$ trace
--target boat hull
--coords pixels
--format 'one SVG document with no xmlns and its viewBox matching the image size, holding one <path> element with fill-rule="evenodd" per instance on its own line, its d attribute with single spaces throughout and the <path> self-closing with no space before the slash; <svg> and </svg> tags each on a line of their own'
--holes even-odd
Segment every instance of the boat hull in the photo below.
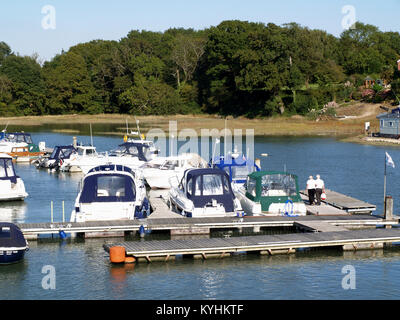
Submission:
<svg viewBox="0 0 400 320">
<path fill-rule="evenodd" d="M 0 265 L 6 264 L 10 264 L 19 262 L 23 260 L 26 250 L 26 248 L 19 249 L 17 250 L 13 250 L 13 248 L 0 248 Z"/>
</svg>

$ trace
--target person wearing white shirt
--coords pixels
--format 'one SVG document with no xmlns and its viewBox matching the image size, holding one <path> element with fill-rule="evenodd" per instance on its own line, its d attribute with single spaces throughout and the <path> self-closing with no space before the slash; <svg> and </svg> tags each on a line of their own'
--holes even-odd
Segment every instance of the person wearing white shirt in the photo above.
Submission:
<svg viewBox="0 0 400 320">
<path fill-rule="evenodd" d="M 317 178 L 315 181 L 315 191 L 317 203 L 317 205 L 320 205 L 321 203 L 321 196 L 324 191 L 325 193 L 325 187 L 324 182 L 320 177 L 320 175 L 317 175 L 316 178 Z"/>
<path fill-rule="evenodd" d="M 307 179 L 307 184 L 306 189 L 308 192 L 309 201 L 310 205 L 314 205 L 315 197 L 315 181 L 313 177 L 314 176 L 310 176 L 308 180 Z"/>
</svg>

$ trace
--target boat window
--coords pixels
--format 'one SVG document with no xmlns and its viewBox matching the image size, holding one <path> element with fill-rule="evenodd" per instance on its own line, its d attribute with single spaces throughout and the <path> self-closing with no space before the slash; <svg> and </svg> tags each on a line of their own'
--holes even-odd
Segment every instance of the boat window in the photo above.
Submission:
<svg viewBox="0 0 400 320">
<path fill-rule="evenodd" d="M 70 148 L 66 149 L 64 149 L 63 148 L 61 157 L 64 158 L 69 158 L 72 153 L 73 153 L 74 149 Z"/>
<path fill-rule="evenodd" d="M 11 231 L 10 227 L 1 227 L 0 230 L 0 239 L 7 239 L 11 238 Z"/>
<path fill-rule="evenodd" d="M 33 142 L 31 136 L 27 135 L 25 140 L 27 140 L 25 141 L 29 144 L 32 144 Z"/>
<path fill-rule="evenodd" d="M 77 152 L 79 156 L 83 156 L 84 154 L 84 149 L 78 148 Z"/>
<path fill-rule="evenodd" d="M 222 180 L 222 176 L 220 175 L 203 175 L 203 195 L 220 195 L 224 194 L 224 190 L 225 182 L 223 185 Z M 196 190 L 197 192 L 197 187 Z"/>
<path fill-rule="evenodd" d="M 248 175 L 252 173 L 254 171 L 254 167 L 253 166 L 249 166 L 245 165 L 247 166 L 233 166 L 231 167 L 232 173 L 232 179 L 239 180 L 246 180 Z"/>
<path fill-rule="evenodd" d="M 98 177 L 97 184 L 97 197 L 125 197 L 125 179 L 124 177 L 114 176 L 100 176 L 102 177 Z"/>
<path fill-rule="evenodd" d="M 187 193 L 189 196 L 192 195 L 192 183 L 193 179 L 191 177 L 187 183 Z"/>
<path fill-rule="evenodd" d="M 6 170 L 4 164 L 4 162 L 1 158 L 0 161 L 0 178 L 4 178 L 7 177 L 6 174 Z"/>
<path fill-rule="evenodd" d="M 127 152 L 132 155 L 134 156 L 138 156 L 139 155 L 138 148 L 135 146 L 129 146 L 131 147 L 127 148 Z"/>
<path fill-rule="evenodd" d="M 55 159 L 58 149 L 59 148 L 54 148 L 52 153 L 50 157 L 51 159 Z"/>
<path fill-rule="evenodd" d="M 95 150 L 93 149 L 86 149 L 86 155 L 94 155 L 95 154 Z"/>
<path fill-rule="evenodd" d="M 275 174 L 271 175 L 266 175 L 262 177 L 262 196 L 293 196 L 297 195 L 296 183 L 295 178 L 289 175 L 281 174 Z"/>
<path fill-rule="evenodd" d="M 14 170 L 13 167 L 12 161 L 11 159 L 7 159 L 5 160 L 5 164 L 6 172 L 8 177 L 12 177 L 15 176 Z"/>
<path fill-rule="evenodd" d="M 169 160 L 167 161 L 162 165 L 161 169 L 166 170 L 175 170 L 175 169 L 178 165 L 179 167 L 178 160 Z"/>
<path fill-rule="evenodd" d="M 256 180 L 252 179 L 248 177 L 247 182 L 247 192 L 253 196 L 256 197 Z"/>
</svg>

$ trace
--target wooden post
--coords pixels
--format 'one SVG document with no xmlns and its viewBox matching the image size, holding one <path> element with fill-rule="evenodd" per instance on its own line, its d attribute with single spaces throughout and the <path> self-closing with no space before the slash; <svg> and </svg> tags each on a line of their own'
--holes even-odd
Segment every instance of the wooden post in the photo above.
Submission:
<svg viewBox="0 0 400 320">
<path fill-rule="evenodd" d="M 62 201 L 62 221 L 64 224 L 65 220 L 65 214 L 64 201 Z"/>
<path fill-rule="evenodd" d="M 51 201 L 51 223 L 53 223 L 53 201 Z"/>
<path fill-rule="evenodd" d="M 385 206 L 384 219 L 387 220 L 393 220 L 393 198 L 390 196 L 386 196 L 385 202 Z M 386 228 L 389 229 L 392 227 L 390 225 L 386 225 Z"/>
</svg>

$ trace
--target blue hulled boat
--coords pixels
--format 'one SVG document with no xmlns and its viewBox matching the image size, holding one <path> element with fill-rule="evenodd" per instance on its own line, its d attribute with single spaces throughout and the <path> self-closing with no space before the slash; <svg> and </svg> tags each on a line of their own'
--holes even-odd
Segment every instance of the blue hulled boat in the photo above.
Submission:
<svg viewBox="0 0 400 320">
<path fill-rule="evenodd" d="M 28 244 L 26 240 L 23 235 L 22 231 L 14 224 L 10 223 L 0 223 L 0 264 L 6 264 L 15 263 L 21 261 L 24 257 L 25 252 L 28 250 Z"/>
</svg>

